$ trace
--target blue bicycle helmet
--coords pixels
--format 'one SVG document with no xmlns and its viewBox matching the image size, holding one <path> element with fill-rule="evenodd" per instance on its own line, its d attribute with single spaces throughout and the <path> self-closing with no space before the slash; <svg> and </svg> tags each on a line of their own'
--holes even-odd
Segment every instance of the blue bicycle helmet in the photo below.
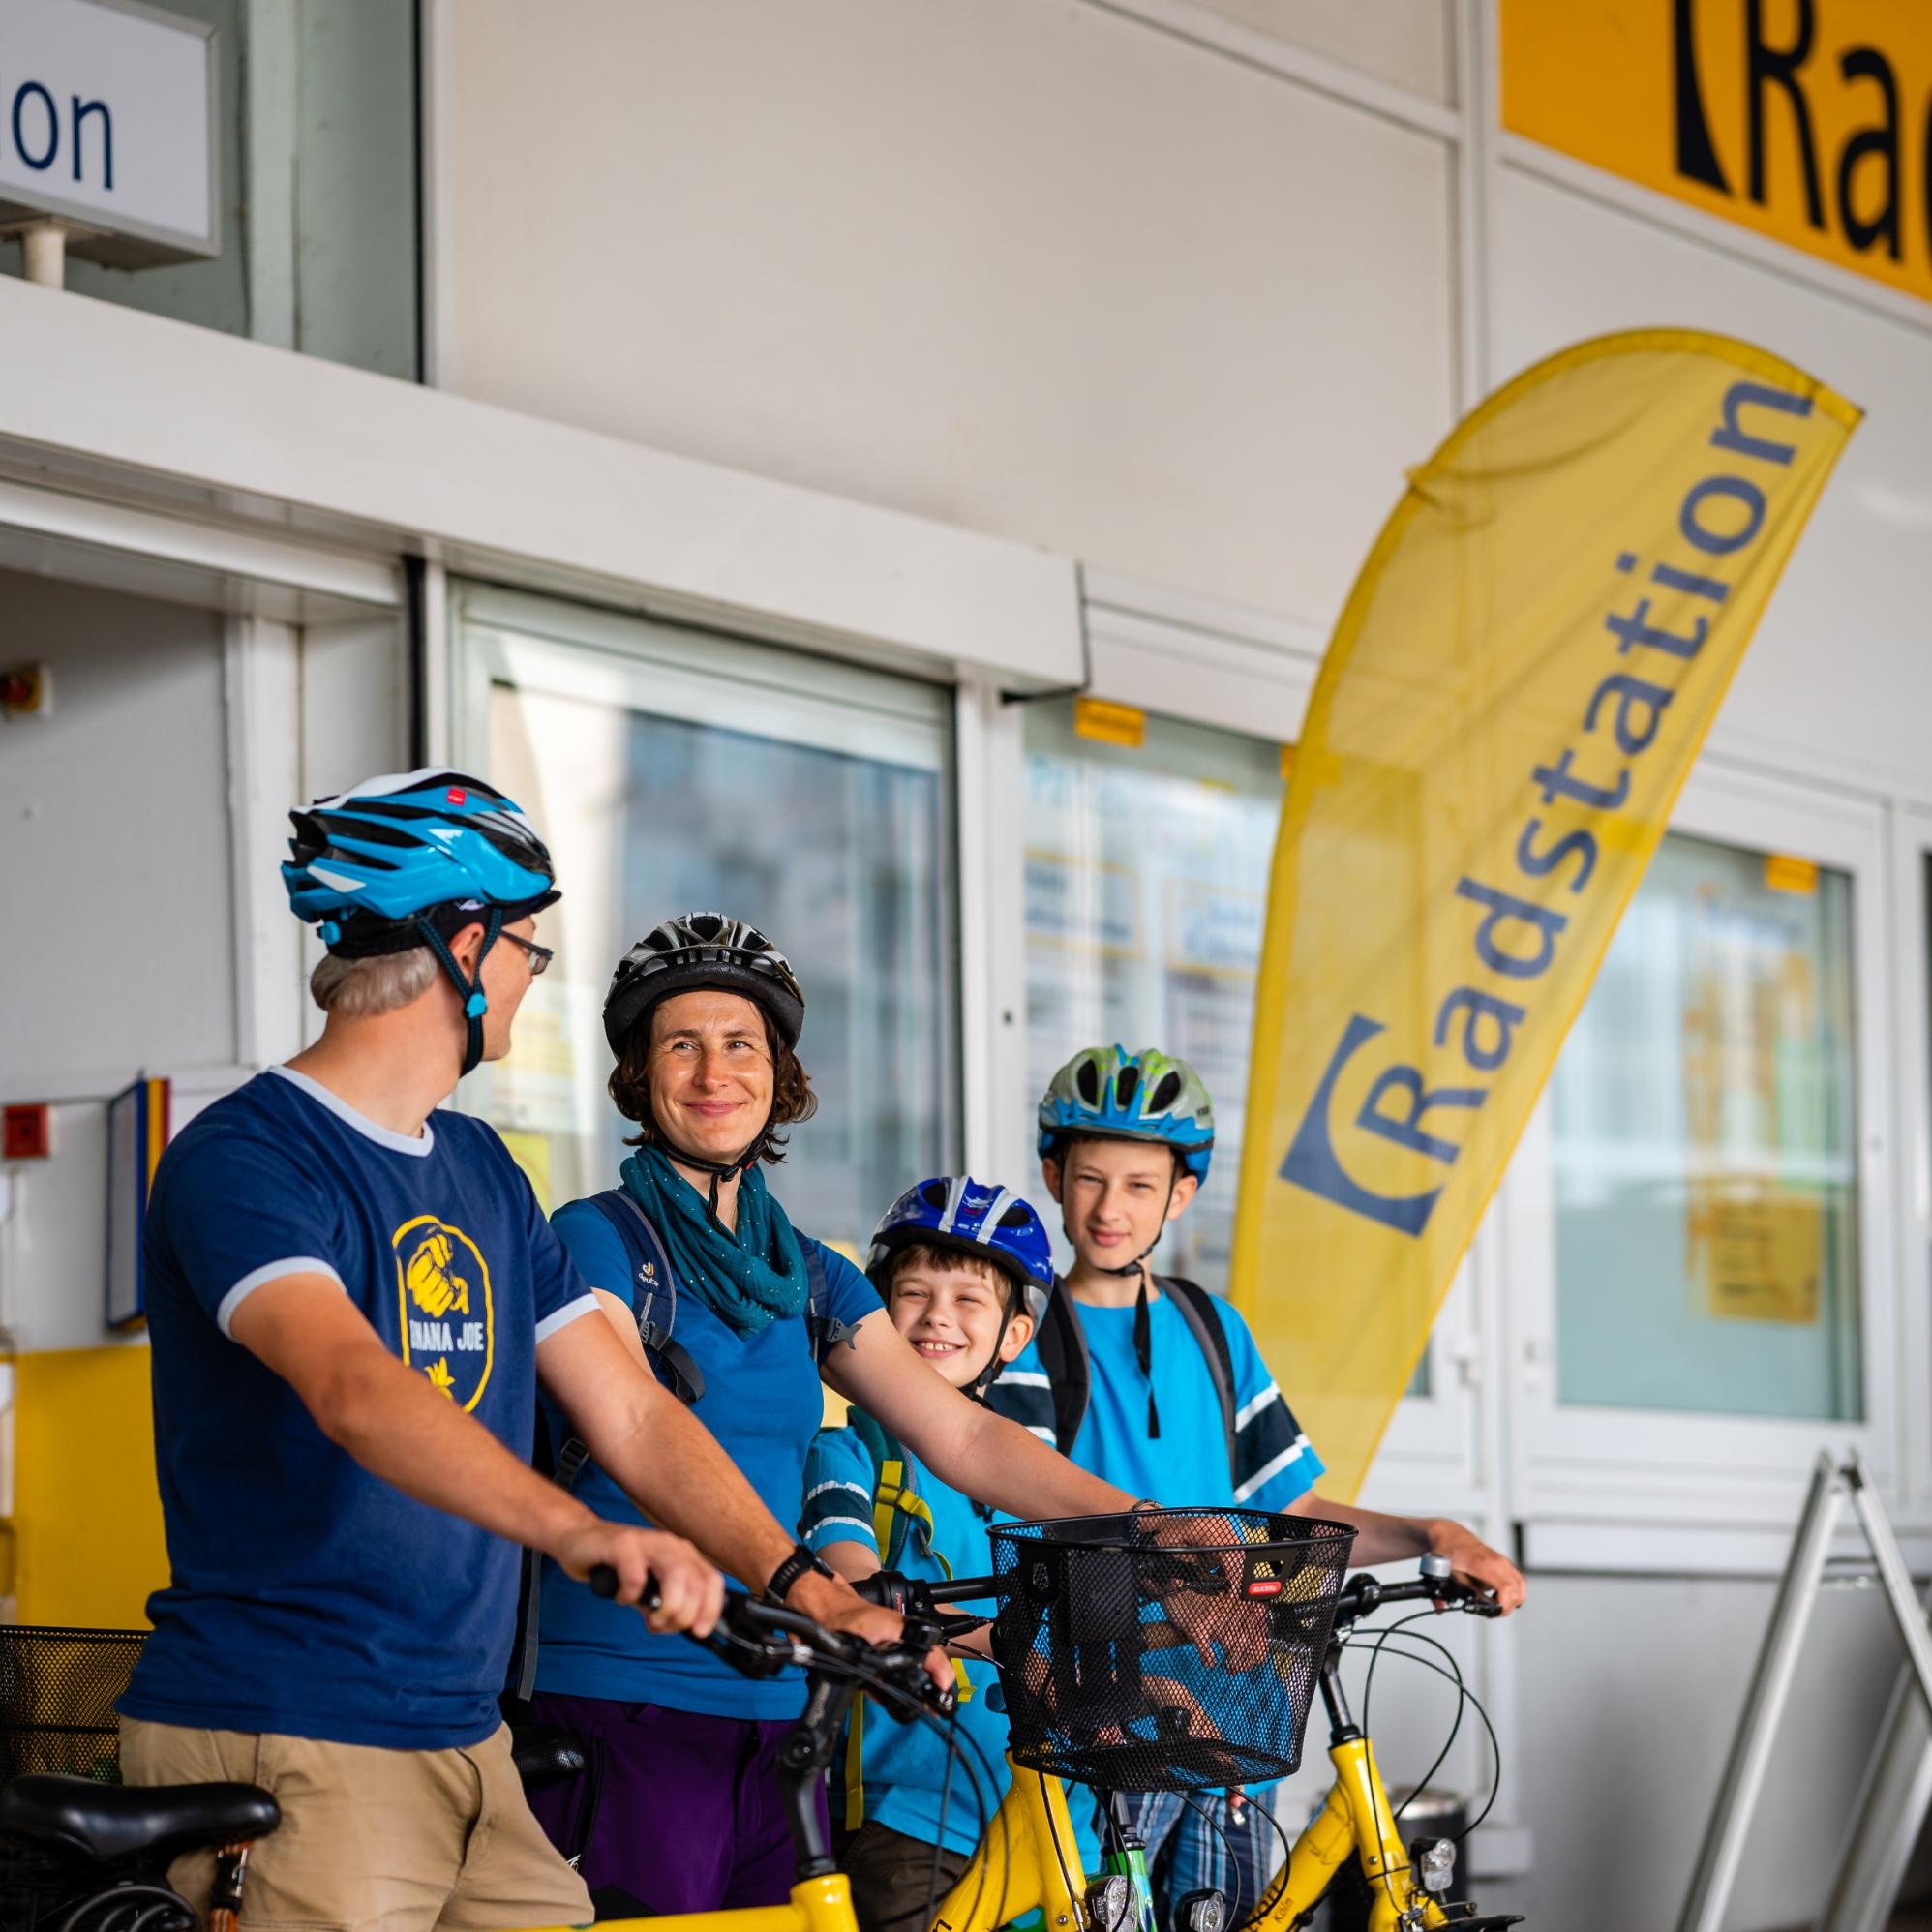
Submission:
<svg viewBox="0 0 1932 1932">
<path fill-rule="evenodd" d="M 429 767 L 407 774 L 381 776 L 288 814 L 295 829 L 282 875 L 294 914 L 315 925 L 329 951 L 344 958 L 374 957 L 426 945 L 434 951 L 458 988 L 468 1029 L 464 1073 L 480 1062 L 486 999 L 481 989 L 481 963 L 504 924 L 542 910 L 558 899 L 550 853 L 519 807 L 490 785 L 461 772 Z M 450 951 L 447 940 L 465 925 L 481 922 L 486 930 L 474 979 L 466 977 Z"/>
<path fill-rule="evenodd" d="M 1056 1284 L 1049 1237 L 1036 1211 L 1026 1200 L 1007 1190 L 961 1176 L 929 1178 L 905 1192 L 889 1209 L 874 1233 L 866 1273 L 883 1297 L 889 1292 L 891 1257 L 909 1247 L 921 1246 L 949 1250 L 992 1262 L 1020 1285 L 1029 1316 L 1038 1322 Z M 967 1393 L 981 1396 L 1001 1371 L 996 1341 L 994 1356 Z M 1003 1318 L 999 1337 L 1003 1342 L 1008 1318 Z"/>
<path fill-rule="evenodd" d="M 1059 1144 L 1068 1139 L 1100 1138 L 1156 1141 L 1174 1149 L 1184 1171 L 1203 1184 L 1208 1176 L 1215 1134 L 1212 1104 L 1204 1084 L 1186 1062 L 1147 1047 L 1133 1054 L 1118 1046 L 1086 1048 L 1058 1070 L 1038 1110 L 1040 1157 L 1056 1158 Z"/>
</svg>

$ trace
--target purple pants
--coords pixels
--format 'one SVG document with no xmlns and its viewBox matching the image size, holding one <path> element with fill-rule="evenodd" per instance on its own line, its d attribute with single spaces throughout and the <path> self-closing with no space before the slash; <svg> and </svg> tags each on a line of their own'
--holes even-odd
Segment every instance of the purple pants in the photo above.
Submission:
<svg viewBox="0 0 1932 1932">
<path fill-rule="evenodd" d="M 793 1883 L 795 1857 L 785 1821 L 774 1761 L 794 1722 L 740 1719 L 579 1696 L 538 1694 L 529 1705 L 532 1721 L 565 1730 L 583 1742 L 589 1767 L 586 1777 L 532 1793 L 531 1807 L 550 1839 L 568 1856 L 576 1850 L 593 1791 L 597 1809 L 579 1870 L 591 1892 L 618 1887 L 657 1916 L 784 1904 Z M 828 1815 L 822 1784 L 817 1800 L 822 1824 Z"/>
</svg>

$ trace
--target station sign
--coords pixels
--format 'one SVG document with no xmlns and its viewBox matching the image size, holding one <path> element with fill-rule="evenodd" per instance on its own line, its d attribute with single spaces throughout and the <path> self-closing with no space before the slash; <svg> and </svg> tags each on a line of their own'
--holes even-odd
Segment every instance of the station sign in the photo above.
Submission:
<svg viewBox="0 0 1932 1932">
<path fill-rule="evenodd" d="M 1898 290 L 1932 301 L 1932 5 L 1922 0 L 1499 0 L 1502 122 L 1509 131 Z"/>
<path fill-rule="evenodd" d="M 219 253 L 217 31 L 204 23 L 122 0 L 5 0 L 0 6 L 0 225 L 51 216 L 73 225 L 70 252 L 129 268 Z"/>
</svg>

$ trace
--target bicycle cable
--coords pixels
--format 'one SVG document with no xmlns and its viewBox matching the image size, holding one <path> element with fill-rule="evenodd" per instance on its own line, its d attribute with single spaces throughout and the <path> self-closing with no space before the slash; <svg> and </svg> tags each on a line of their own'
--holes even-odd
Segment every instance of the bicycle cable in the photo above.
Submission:
<svg viewBox="0 0 1932 1932">
<path fill-rule="evenodd" d="M 1458 1659 L 1438 1640 L 1407 1627 L 1434 1612 L 1413 1614 L 1375 1633 L 1363 1694 L 1363 1728 L 1368 1731 L 1375 1670 L 1390 1640 L 1424 1644 L 1437 1652 L 1449 1666 L 1447 1673 L 1409 1652 L 1398 1649 L 1394 1654 L 1418 1662 L 1450 1678 L 1458 1693 L 1458 1701 L 1448 1737 L 1428 1770 L 1412 1787 L 1409 1795 L 1391 1814 L 1398 1823 L 1418 1793 L 1425 1788 L 1447 1757 L 1460 1732 L 1464 1706 L 1469 1697 Z"/>
<path fill-rule="evenodd" d="M 1447 1658 L 1452 1669 L 1446 1671 L 1424 1657 L 1398 1648 L 1389 1653 L 1432 1671 L 1451 1683 L 1458 1692 L 1458 1710 L 1450 1737 L 1427 1775 L 1433 1776 L 1453 1745 L 1464 1704 L 1474 1709 L 1488 1736 L 1494 1769 L 1491 1790 L 1482 1810 L 1453 1839 L 1460 1844 L 1488 1818 L 1499 1796 L 1501 1773 L 1500 1748 L 1494 1727 L 1480 1699 L 1468 1687 L 1453 1655 L 1438 1641 L 1407 1627 L 1437 1614 L 1432 1610 L 1413 1614 L 1375 1633 L 1373 1642 L 1367 1637 L 1344 1640 L 1343 1648 L 1373 1647 L 1374 1651 L 1365 1687 L 1363 1728 L 1366 1733 L 1374 1668 L 1388 1640 L 1427 1644 Z M 1426 1776 L 1401 1809 L 1404 1809 L 1427 1781 Z"/>
<path fill-rule="evenodd" d="M 955 1762 L 965 1762 L 976 1813 L 975 1843 L 984 1843 L 995 1821 L 999 1822 L 1003 1838 L 1008 1836 L 1004 1820 L 997 1811 L 989 1811 L 987 1794 L 998 1788 L 989 1758 L 974 1738 L 958 1731 L 956 1721 L 947 1722 L 896 1686 L 857 1666 L 848 1666 L 855 1679 L 867 1688 L 883 1693 L 881 1700 L 890 1709 L 903 1707 L 904 1712 L 939 1734 L 948 1750 L 948 1783 Z M 985 1881 L 983 1872 L 967 1918 L 974 1918 L 984 1896 Z M 1004 1921 L 1006 1894 L 1004 1878 L 995 1923 Z M 941 1814 L 942 1836 L 945 1819 Z"/>
</svg>

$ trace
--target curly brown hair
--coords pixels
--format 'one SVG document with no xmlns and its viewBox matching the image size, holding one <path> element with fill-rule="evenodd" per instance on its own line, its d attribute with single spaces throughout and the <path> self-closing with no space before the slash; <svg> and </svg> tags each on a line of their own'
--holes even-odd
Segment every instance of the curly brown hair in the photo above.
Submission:
<svg viewBox="0 0 1932 1932">
<path fill-rule="evenodd" d="M 744 1159 L 747 1166 L 755 1162 L 781 1162 L 788 1137 L 779 1130 L 813 1117 L 818 1103 L 810 1079 L 794 1049 L 780 1036 L 762 1007 L 758 1009 L 774 1068 L 772 1108 L 761 1134 Z M 650 1104 L 649 1071 L 655 1005 L 640 1014 L 627 1036 L 608 1082 L 608 1092 L 620 1114 L 638 1124 L 639 1131 L 626 1138 L 626 1145 L 670 1148 Z"/>
</svg>

